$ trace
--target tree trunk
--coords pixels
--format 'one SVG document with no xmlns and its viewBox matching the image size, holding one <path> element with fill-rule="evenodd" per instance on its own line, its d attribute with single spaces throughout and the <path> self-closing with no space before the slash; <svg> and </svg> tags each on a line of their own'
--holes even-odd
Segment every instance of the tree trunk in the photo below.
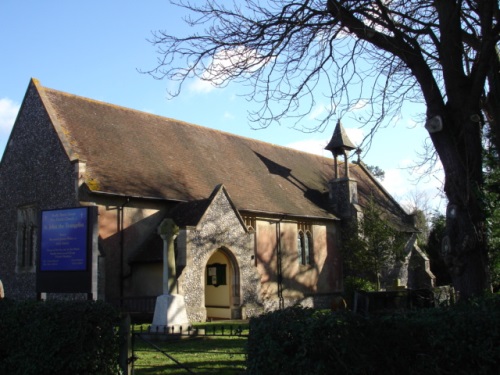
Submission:
<svg viewBox="0 0 500 375">
<path fill-rule="evenodd" d="M 496 48 L 496 54 L 493 56 L 490 70 L 488 76 L 489 91 L 485 99 L 484 107 L 484 111 L 486 114 L 486 121 L 489 122 L 491 133 L 491 140 L 497 152 L 500 154 L 500 51 Z"/>
<path fill-rule="evenodd" d="M 491 57 L 489 44 L 496 35 L 480 39 L 477 58 L 469 72 L 464 69 L 466 59 L 463 40 L 461 1 L 437 1 L 432 3 L 438 15 L 439 41 L 434 41 L 440 68 L 429 65 L 417 38 L 410 38 L 402 28 L 389 35 L 372 28 L 367 32 L 368 25 L 352 14 L 351 2 L 327 0 L 327 8 L 335 22 L 339 22 L 351 33 L 370 44 L 398 57 L 407 67 L 420 86 L 427 108 L 428 127 L 431 138 L 445 171 L 445 192 L 449 202 L 447 211 L 446 232 L 442 245 L 442 255 L 451 272 L 454 285 L 461 298 L 467 299 L 481 294 L 489 288 L 487 247 L 485 223 L 485 211 L 483 206 L 482 133 L 482 114 L 486 74 L 489 73 L 491 89 L 488 101 L 494 139 L 498 149 L 500 140 L 499 128 L 500 116 L 496 105 L 500 99 L 500 89 L 498 85 L 498 55 Z M 488 26 L 492 13 L 483 8 L 483 24 Z M 484 7 L 496 9 L 492 1 L 484 2 Z"/>
<path fill-rule="evenodd" d="M 450 203 L 447 210 L 446 227 L 446 233 L 443 239 L 442 246 L 442 254 L 450 272 L 455 290 L 459 293 L 459 298 L 466 299 L 476 296 L 482 295 L 489 287 L 486 244 L 482 222 L 478 223 L 474 223 L 470 218 L 470 208 L 460 209 Z"/>
<path fill-rule="evenodd" d="M 455 289 L 459 293 L 459 298 L 466 299 L 483 294 L 489 287 L 487 246 L 485 220 L 485 216 L 482 197 L 483 182 L 482 163 L 481 123 L 470 119 L 472 110 L 453 108 L 448 104 L 442 132 L 430 135 L 439 154 L 445 170 L 445 192 L 449 201 L 446 214 L 446 229 L 442 244 L 442 255 L 449 269 Z"/>
</svg>

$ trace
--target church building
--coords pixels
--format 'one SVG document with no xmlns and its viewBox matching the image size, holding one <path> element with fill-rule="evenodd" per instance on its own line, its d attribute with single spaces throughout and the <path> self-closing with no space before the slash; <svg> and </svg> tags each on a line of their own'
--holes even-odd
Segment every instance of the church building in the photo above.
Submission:
<svg viewBox="0 0 500 375">
<path fill-rule="evenodd" d="M 384 219 L 408 235 L 405 263 L 387 276 L 387 286 L 398 279 L 409 288 L 431 286 L 432 278 L 424 254 L 414 252 L 415 230 L 412 216 L 407 214 L 371 174 L 362 162 L 350 163 L 347 155 L 355 148 L 339 122 L 326 149 L 332 152 L 332 159 L 70 94 L 45 87 L 33 78 L 30 83 L 0 164 L 0 278 L 4 283 L 6 297 L 17 299 L 37 299 L 37 273 L 44 271 L 40 267 L 40 213 L 47 210 L 93 206 L 96 214 L 92 288 L 90 298 L 106 300 L 131 311 L 152 312 L 157 296 L 169 294 L 182 296 L 189 321 L 245 318 L 299 303 L 305 306 L 327 308 L 344 292 L 341 250 L 343 223 L 359 218 L 369 199 L 373 198 L 384 211 Z M 420 258 L 421 267 L 409 267 L 411 257 Z M 45 298 L 54 298 L 63 293 L 46 293 Z"/>
</svg>

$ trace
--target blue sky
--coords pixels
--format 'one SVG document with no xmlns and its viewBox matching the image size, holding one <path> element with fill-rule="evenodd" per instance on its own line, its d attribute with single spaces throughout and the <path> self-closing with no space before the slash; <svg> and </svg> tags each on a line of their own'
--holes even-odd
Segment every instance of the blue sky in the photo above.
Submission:
<svg viewBox="0 0 500 375">
<path fill-rule="evenodd" d="M 1 0 L 0 5 L 0 49 L 2 57 L 0 61 L 0 154 L 2 154 L 20 105 L 31 77 L 37 78 L 43 86 L 107 102 L 189 122 L 280 145 L 293 147 L 327 156 L 322 150 L 330 138 L 335 125 L 333 121 L 322 133 L 306 133 L 292 129 L 287 122 L 260 130 L 251 129 L 246 112 L 253 105 L 240 95 L 243 89 L 237 85 L 216 89 L 193 80 L 185 86 L 180 96 L 167 100 L 167 89 L 169 82 L 156 80 L 137 71 L 153 68 L 157 57 L 155 49 L 147 40 L 153 30 L 163 30 L 178 35 L 186 34 L 190 30 L 182 21 L 183 11 L 163 0 L 134 1 L 126 0 L 89 1 L 23 0 Z M 377 134 L 370 150 L 363 158 L 366 164 L 380 166 L 387 174 L 383 183 L 387 190 L 403 203 L 418 192 L 426 195 L 434 207 L 442 209 L 444 204 L 435 198 L 441 185 L 441 173 L 417 181 L 418 171 L 405 168 L 415 162 L 427 135 L 423 125 L 415 122 L 416 116 L 424 112 L 425 108 L 413 107 L 404 117 Z M 360 142 L 368 129 L 360 129 L 360 124 L 343 119 L 343 124 L 354 143 Z"/>
</svg>

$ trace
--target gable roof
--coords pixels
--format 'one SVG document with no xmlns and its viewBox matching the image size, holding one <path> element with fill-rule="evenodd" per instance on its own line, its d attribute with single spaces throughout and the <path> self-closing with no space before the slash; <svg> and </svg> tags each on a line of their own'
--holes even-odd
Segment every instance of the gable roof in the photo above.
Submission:
<svg viewBox="0 0 500 375">
<path fill-rule="evenodd" d="M 88 187 L 94 192 L 138 197 L 155 198 L 184 202 L 198 201 L 201 206 L 217 185 L 222 184 L 231 194 L 232 201 L 239 211 L 285 215 L 323 219 L 337 219 L 328 209 L 328 181 L 333 178 L 333 159 L 307 153 L 288 148 L 203 127 L 66 93 L 42 86 L 34 79 L 30 87 L 36 89 L 70 159 L 86 162 L 86 179 Z M 364 168 L 351 163 L 352 177 L 358 180 L 360 194 L 377 194 L 380 202 L 394 212 L 399 220 L 406 215 L 399 206 L 368 173 Z"/>
<path fill-rule="evenodd" d="M 210 205 L 211 205 L 218 195 L 223 194 L 240 222 L 246 232 L 247 229 L 241 216 L 234 204 L 223 184 L 218 185 L 207 199 L 197 200 L 186 202 L 182 202 L 175 206 L 173 210 L 169 214 L 177 225 L 180 227 L 184 227 L 188 226 L 195 227 L 200 223 Z"/>
</svg>

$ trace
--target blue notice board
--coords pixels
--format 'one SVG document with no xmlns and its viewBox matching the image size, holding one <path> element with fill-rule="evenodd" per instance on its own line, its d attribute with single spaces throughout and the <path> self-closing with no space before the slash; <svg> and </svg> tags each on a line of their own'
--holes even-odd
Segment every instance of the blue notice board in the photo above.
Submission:
<svg viewBox="0 0 500 375">
<path fill-rule="evenodd" d="M 56 210 L 42 211 L 41 224 L 40 271 L 83 271 L 87 270 L 88 242 L 88 209 L 84 207 Z"/>
</svg>

